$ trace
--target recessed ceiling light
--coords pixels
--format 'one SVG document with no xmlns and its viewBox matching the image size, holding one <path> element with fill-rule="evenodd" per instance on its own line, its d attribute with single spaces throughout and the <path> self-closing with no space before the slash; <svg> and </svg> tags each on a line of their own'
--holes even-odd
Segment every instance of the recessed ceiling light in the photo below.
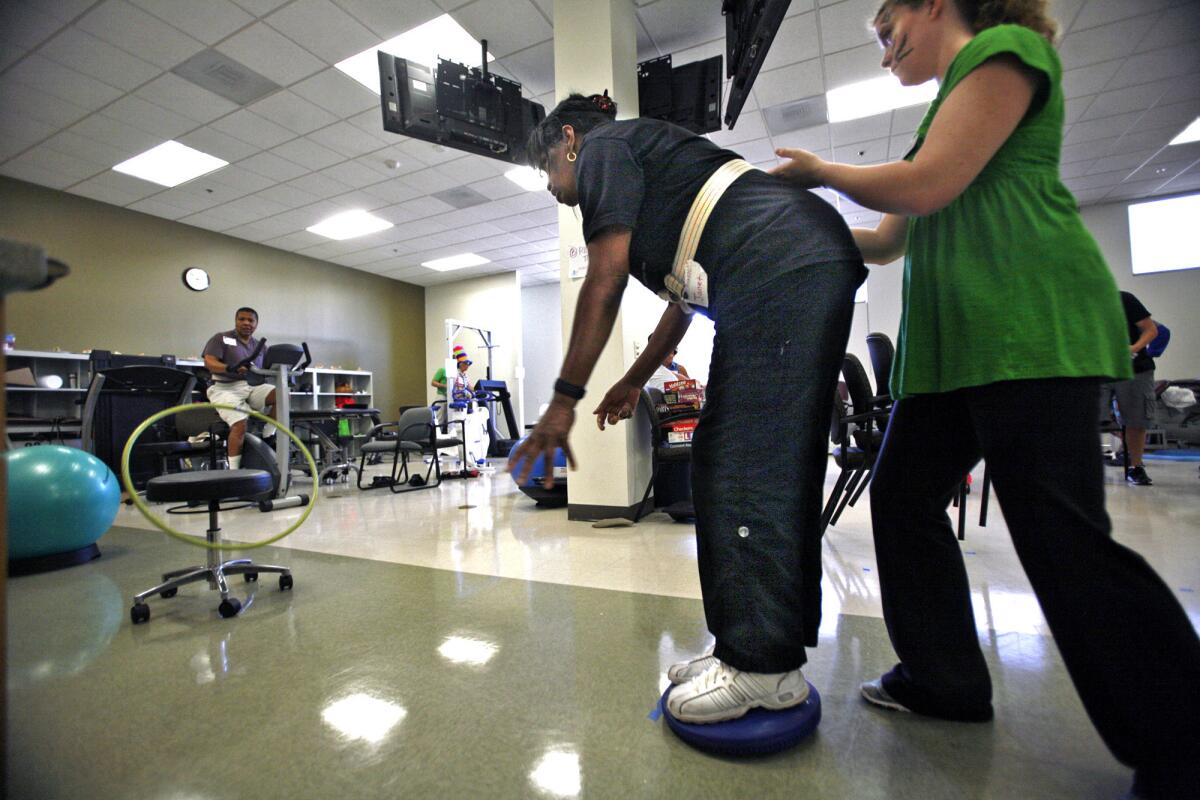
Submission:
<svg viewBox="0 0 1200 800">
<path fill-rule="evenodd" d="M 1169 142 L 1169 145 L 1177 145 L 1200 141 L 1200 117 L 1198 117 L 1191 123 L 1184 130 Z"/>
<path fill-rule="evenodd" d="M 829 122 L 841 122 L 870 116 L 901 108 L 929 102 L 936 96 L 938 89 L 936 81 L 929 81 L 914 87 L 903 87 L 895 76 L 888 75 L 882 77 L 859 82 L 832 89 L 826 95 Z"/>
<path fill-rule="evenodd" d="M 375 93 L 379 93 L 379 70 L 376 52 L 381 50 L 389 54 L 431 67 L 435 66 L 439 57 L 445 59 L 469 65 L 477 65 L 480 58 L 480 44 L 448 14 L 443 15 L 337 63 L 336 67 Z M 489 52 L 488 62 L 495 60 Z"/>
<path fill-rule="evenodd" d="M 438 271 L 450 271 L 490 263 L 490 259 L 471 253 L 456 255 L 421 263 L 422 266 Z"/>
<path fill-rule="evenodd" d="M 174 141 L 170 140 L 114 166 L 113 170 L 167 187 L 173 187 L 227 165 L 228 162 Z"/>
<path fill-rule="evenodd" d="M 542 190 L 546 188 L 546 177 L 544 173 L 527 166 L 521 166 L 508 170 L 504 176 L 525 190 L 530 191 Z"/>
<path fill-rule="evenodd" d="M 375 216 L 363 210 L 356 209 L 339 213 L 325 219 L 306 229 L 308 231 L 335 240 L 345 240 L 384 230 L 393 226 L 391 222 Z"/>
</svg>

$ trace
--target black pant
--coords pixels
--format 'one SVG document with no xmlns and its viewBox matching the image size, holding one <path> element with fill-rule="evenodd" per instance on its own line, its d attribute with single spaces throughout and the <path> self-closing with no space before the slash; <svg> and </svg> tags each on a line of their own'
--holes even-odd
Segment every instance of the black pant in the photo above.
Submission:
<svg viewBox="0 0 1200 800">
<path fill-rule="evenodd" d="M 1009 381 L 942 394 L 916 396 L 896 402 L 871 484 L 871 507 L 885 621 L 901 663 L 883 681 L 888 692 L 915 711 L 959 720 L 990 717 L 991 684 L 977 637 L 964 561 L 945 509 L 963 476 L 984 457 L 1015 547 L 1083 704 L 1106 744 L 1120 761 L 1137 768 L 1143 791 L 1170 796 L 1172 783 L 1190 774 L 1190 792 L 1200 786 L 1200 641 L 1172 592 L 1140 556 L 1113 541 L 1104 502 L 1103 470 L 1098 439 L 1098 382 L 1085 379 Z"/>
<path fill-rule="evenodd" d="M 860 261 L 803 266 L 774 280 L 759 290 L 735 297 L 723 296 L 715 317 L 716 331 L 705 406 L 692 442 L 692 474 L 700 578 L 707 626 L 716 638 L 716 657 L 740 670 L 775 673 L 796 669 L 806 661 L 804 645 L 816 646 L 820 615 L 820 518 L 832 399 L 852 320 L 854 292 L 866 273 Z"/>
</svg>

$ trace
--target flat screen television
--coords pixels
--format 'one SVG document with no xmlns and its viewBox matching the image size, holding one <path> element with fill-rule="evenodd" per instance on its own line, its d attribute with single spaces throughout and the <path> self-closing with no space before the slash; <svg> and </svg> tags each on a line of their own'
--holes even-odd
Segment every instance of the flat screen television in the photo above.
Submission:
<svg viewBox="0 0 1200 800">
<path fill-rule="evenodd" d="M 379 51 L 381 108 L 384 130 L 460 150 L 515 164 L 525 164 L 525 142 L 530 132 L 546 115 L 541 105 L 522 97 L 520 84 L 481 69 L 441 59 L 434 68 Z"/>
<path fill-rule="evenodd" d="M 726 54 L 727 76 L 732 80 L 724 118 L 726 128 L 733 129 L 791 1 L 787 0 L 723 0 L 722 13 L 726 19 Z"/>
<path fill-rule="evenodd" d="M 670 121 L 699 134 L 721 130 L 722 56 L 716 56 L 707 59 L 673 67 L 671 54 L 638 64 L 639 116 Z"/>
</svg>

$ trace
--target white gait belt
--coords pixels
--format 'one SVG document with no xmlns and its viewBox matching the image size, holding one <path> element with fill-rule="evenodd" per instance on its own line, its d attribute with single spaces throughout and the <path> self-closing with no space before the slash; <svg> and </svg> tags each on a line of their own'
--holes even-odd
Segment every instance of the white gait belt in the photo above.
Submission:
<svg viewBox="0 0 1200 800">
<path fill-rule="evenodd" d="M 660 297 L 678 305 L 687 313 L 694 313 L 692 306 L 709 307 L 707 273 L 694 259 L 703 231 L 711 213 L 724 193 L 733 182 L 743 174 L 756 168 L 742 159 L 734 159 L 723 164 L 708 178 L 693 202 L 682 229 L 671 272 L 664 279 L 665 290 L 659 293 Z"/>
</svg>

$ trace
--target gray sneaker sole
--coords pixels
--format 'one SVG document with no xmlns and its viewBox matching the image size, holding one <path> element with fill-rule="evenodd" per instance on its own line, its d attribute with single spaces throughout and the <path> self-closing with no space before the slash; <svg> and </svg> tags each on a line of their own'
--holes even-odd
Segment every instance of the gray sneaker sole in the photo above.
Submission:
<svg viewBox="0 0 1200 800">
<path fill-rule="evenodd" d="M 785 710 L 805 702 L 809 695 L 809 688 L 806 681 L 802 694 L 798 696 L 791 692 L 785 693 L 788 699 L 784 700 L 776 698 L 766 698 L 746 704 L 735 709 L 727 716 L 724 712 L 711 714 L 704 717 L 685 713 L 677 714 L 668 708 L 668 712 L 677 720 L 688 724 L 714 724 L 738 719 L 742 717 L 754 708 L 762 708 L 773 711 Z"/>
<path fill-rule="evenodd" d="M 910 709 L 903 705 L 887 694 L 878 680 L 862 683 L 860 689 L 863 698 L 870 704 L 887 709 L 900 712 L 911 713 Z"/>
</svg>

